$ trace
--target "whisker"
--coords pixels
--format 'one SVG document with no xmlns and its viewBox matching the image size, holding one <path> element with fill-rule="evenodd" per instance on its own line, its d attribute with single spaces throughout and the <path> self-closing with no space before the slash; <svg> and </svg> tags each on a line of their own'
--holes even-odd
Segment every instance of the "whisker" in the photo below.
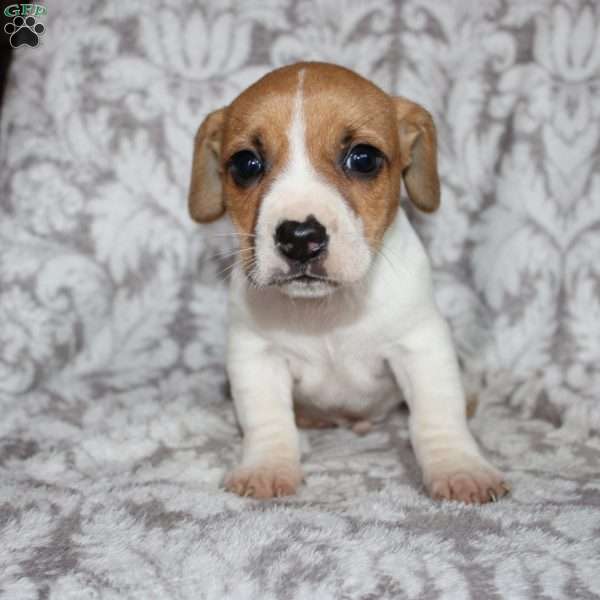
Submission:
<svg viewBox="0 0 600 600">
<path fill-rule="evenodd" d="M 216 252 L 213 254 L 217 256 L 226 255 L 232 255 L 245 252 L 251 251 L 255 248 L 252 246 L 245 248 L 226 249 L 221 252 Z"/>
<path fill-rule="evenodd" d="M 251 248 L 247 248 L 243 249 L 237 249 L 232 251 L 226 252 L 215 253 L 209 256 L 208 259 L 213 260 L 224 261 L 232 258 L 238 256 L 245 258 L 247 254 L 252 252 L 255 249 Z"/>
<path fill-rule="evenodd" d="M 236 233 L 222 233 L 208 234 L 204 234 L 204 237 L 210 237 L 208 238 L 219 237 L 235 237 L 239 238 L 244 237 L 250 237 L 255 238 L 257 234 L 245 233 L 240 233 L 234 232 Z"/>
<path fill-rule="evenodd" d="M 231 275 L 234 269 L 238 266 L 243 265 L 243 259 L 240 259 L 227 266 L 216 274 L 217 277 L 221 278 L 225 278 L 225 279 Z"/>
</svg>

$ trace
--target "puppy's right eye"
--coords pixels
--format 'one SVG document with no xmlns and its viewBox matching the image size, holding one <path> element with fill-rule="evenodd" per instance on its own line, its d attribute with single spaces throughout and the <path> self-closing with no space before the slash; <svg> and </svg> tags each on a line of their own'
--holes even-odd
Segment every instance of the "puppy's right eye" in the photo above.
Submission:
<svg viewBox="0 0 600 600">
<path fill-rule="evenodd" d="M 243 150 L 233 155 L 229 161 L 229 171 L 236 184 L 243 187 L 248 186 L 258 180 L 264 171 L 264 164 L 261 158 L 253 152 L 249 150 Z"/>
</svg>

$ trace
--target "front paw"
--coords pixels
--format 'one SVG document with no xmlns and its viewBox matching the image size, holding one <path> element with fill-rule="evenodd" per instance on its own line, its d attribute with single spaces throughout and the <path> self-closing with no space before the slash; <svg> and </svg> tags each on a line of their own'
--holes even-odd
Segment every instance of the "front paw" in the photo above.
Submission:
<svg viewBox="0 0 600 600">
<path fill-rule="evenodd" d="M 453 461 L 448 461 L 430 468 L 425 477 L 425 485 L 431 497 L 437 500 L 451 500 L 463 502 L 469 504 L 480 504 L 496 501 L 510 491 L 510 487 L 501 473 L 484 460 L 480 458 L 469 458 L 461 457 Z"/>
<path fill-rule="evenodd" d="M 283 462 L 285 463 L 267 463 L 250 466 L 240 466 L 229 473 L 224 480 L 224 485 L 227 490 L 244 497 L 253 497 L 259 499 L 267 499 L 275 497 L 287 496 L 295 494 L 303 478 L 302 471 L 299 464 Z"/>
</svg>

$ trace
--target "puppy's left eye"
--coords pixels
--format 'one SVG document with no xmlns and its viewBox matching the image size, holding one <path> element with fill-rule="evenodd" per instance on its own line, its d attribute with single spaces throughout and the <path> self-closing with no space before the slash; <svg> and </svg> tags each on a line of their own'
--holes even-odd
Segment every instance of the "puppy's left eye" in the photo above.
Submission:
<svg viewBox="0 0 600 600">
<path fill-rule="evenodd" d="M 364 144 L 360 144 L 353 147 L 346 156 L 344 162 L 344 168 L 347 172 L 364 176 L 375 176 L 379 171 L 383 164 L 383 155 L 379 150 L 372 146 Z"/>
</svg>

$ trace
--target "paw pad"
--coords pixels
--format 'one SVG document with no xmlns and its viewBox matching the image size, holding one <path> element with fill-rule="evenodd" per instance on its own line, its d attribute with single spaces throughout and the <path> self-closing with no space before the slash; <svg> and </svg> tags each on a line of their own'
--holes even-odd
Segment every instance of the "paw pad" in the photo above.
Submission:
<svg viewBox="0 0 600 600">
<path fill-rule="evenodd" d="M 21 16 L 15 16 L 11 22 L 7 23 L 4 27 L 4 32 L 10 36 L 10 44 L 14 49 L 22 45 L 27 45 L 31 47 L 36 47 L 39 42 L 39 37 L 45 32 L 45 28 L 43 24 L 37 22 L 33 16 L 28 16 L 24 18 Z"/>
</svg>

